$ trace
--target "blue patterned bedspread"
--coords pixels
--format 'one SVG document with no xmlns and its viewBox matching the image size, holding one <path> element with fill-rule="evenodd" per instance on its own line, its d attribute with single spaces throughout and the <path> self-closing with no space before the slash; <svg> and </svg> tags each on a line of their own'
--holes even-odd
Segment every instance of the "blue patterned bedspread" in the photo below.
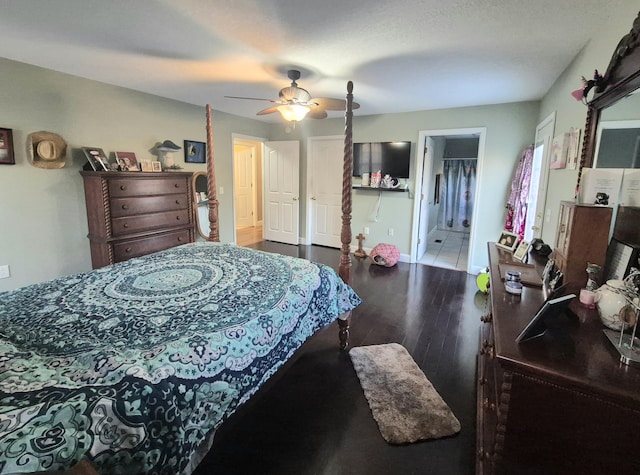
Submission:
<svg viewBox="0 0 640 475">
<path fill-rule="evenodd" d="M 217 427 L 260 387 L 312 333 L 359 305 L 360 299 L 329 267 L 305 260 L 216 243 L 199 243 L 182 246 L 82 274 L 62 278 L 0 294 L 0 474 L 66 469 L 86 456 L 101 473 L 152 474 L 179 474 L 209 432 Z"/>
</svg>

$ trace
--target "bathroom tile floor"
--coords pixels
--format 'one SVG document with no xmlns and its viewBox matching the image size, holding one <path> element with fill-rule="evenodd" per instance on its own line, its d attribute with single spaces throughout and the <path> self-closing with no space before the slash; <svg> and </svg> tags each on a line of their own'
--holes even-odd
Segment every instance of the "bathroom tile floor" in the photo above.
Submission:
<svg viewBox="0 0 640 475">
<path fill-rule="evenodd" d="M 426 253 L 418 260 L 418 263 L 438 267 L 466 271 L 467 266 L 469 243 L 469 233 L 463 232 L 457 232 L 437 229 L 433 231 L 427 236 L 428 241 Z"/>
</svg>

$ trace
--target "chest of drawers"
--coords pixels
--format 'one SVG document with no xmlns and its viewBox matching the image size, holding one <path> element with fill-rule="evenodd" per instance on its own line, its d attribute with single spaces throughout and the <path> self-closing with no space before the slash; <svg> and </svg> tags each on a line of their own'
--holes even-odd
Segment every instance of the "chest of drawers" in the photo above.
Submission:
<svg viewBox="0 0 640 475">
<path fill-rule="evenodd" d="M 489 254 L 491 282 L 490 299 L 486 314 L 481 317 L 477 373 L 477 456 L 476 473 L 505 475 L 520 474 L 573 474 L 590 475 L 640 473 L 640 456 L 638 450 L 640 438 L 640 369 L 619 363 L 619 356 L 602 332 L 603 328 L 596 311 L 582 307 L 576 298 L 570 306 L 576 317 L 569 320 L 561 333 L 545 335 L 519 344 L 514 340 L 543 303 L 542 289 L 526 286 L 521 296 L 506 293 L 500 277 L 499 262 L 513 263 L 513 255 L 489 243 Z"/>
<path fill-rule="evenodd" d="M 93 269 L 194 241 L 195 232 L 191 183 L 192 172 L 149 173 L 145 172 L 103 172 L 81 171 L 84 183 L 90 243 Z"/>
</svg>

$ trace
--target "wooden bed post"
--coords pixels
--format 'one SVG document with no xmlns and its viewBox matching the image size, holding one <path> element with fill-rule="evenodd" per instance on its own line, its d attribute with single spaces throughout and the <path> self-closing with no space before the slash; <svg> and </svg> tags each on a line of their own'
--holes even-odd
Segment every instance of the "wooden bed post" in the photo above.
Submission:
<svg viewBox="0 0 640 475">
<path fill-rule="evenodd" d="M 219 203 L 217 199 L 215 169 L 214 162 L 212 116 L 211 106 L 207 103 L 206 108 L 206 123 L 207 145 L 207 185 L 209 218 L 210 226 L 209 241 L 220 242 L 219 233 L 218 210 Z"/>
<path fill-rule="evenodd" d="M 352 280 L 351 273 L 351 267 L 350 246 L 352 238 L 351 225 L 352 199 L 352 174 L 353 162 L 352 158 L 353 148 L 352 136 L 353 100 L 353 83 L 349 80 L 347 87 L 345 122 L 344 148 L 342 194 L 342 205 L 341 250 L 339 269 L 339 275 L 346 284 L 351 285 Z M 351 313 L 350 311 L 345 319 L 338 319 L 339 329 L 340 348 L 344 350 L 348 348 L 349 329 Z"/>
</svg>

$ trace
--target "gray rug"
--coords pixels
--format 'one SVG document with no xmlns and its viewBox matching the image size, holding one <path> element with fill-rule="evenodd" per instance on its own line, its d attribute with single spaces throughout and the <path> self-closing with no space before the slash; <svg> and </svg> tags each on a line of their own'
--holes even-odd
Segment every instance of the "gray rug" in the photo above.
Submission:
<svg viewBox="0 0 640 475">
<path fill-rule="evenodd" d="M 352 348 L 349 353 L 374 418 L 384 439 L 391 444 L 407 444 L 421 440 L 432 439 L 454 435 L 460 431 L 460 423 L 404 347 L 395 343 L 358 347 Z"/>
</svg>

